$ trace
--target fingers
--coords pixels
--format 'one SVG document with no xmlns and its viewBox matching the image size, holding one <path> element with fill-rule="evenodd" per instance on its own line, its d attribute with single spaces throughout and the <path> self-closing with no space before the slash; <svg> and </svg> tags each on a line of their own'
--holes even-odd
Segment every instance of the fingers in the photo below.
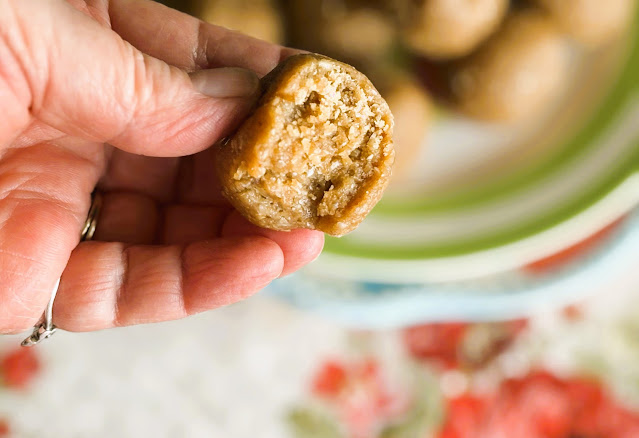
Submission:
<svg viewBox="0 0 639 438">
<path fill-rule="evenodd" d="M 103 195 L 103 201 L 94 240 L 143 244 L 151 244 L 155 242 L 158 228 L 161 222 L 160 212 L 155 201 L 146 196 L 129 192 L 112 192 Z"/>
<path fill-rule="evenodd" d="M 127 41 L 143 52 L 170 64 L 191 71 L 225 66 L 240 67 L 254 71 L 262 76 L 272 70 L 279 62 L 298 51 L 288 49 L 262 41 L 203 22 L 191 16 L 166 7 L 150 0 L 111 0 L 109 6 L 112 28 Z"/>
<path fill-rule="evenodd" d="M 12 55 L 7 46 L 3 44 L 0 37 L 0 57 L 3 61 L 0 65 L 0 100 L 3 104 L 3 117 L 0 117 L 0 151 L 15 140 L 21 131 L 28 126 L 30 119 L 29 109 L 23 103 L 29 99 L 29 94 L 28 85 L 25 81 L 19 66 L 17 62 L 10 62 Z M 2 8 L 0 4 L 0 15 L 2 12 Z"/>
<path fill-rule="evenodd" d="M 251 96 L 257 93 L 260 86 L 260 82 L 258 77 L 253 71 L 239 68 L 229 67 L 223 67 L 214 69 L 196 71 L 190 74 L 190 78 L 193 85 L 200 93 L 209 96 L 214 96 L 220 98 L 232 98 L 238 96 Z"/>
<path fill-rule="evenodd" d="M 172 245 L 177 244 L 187 244 L 219 237 L 222 226 L 230 212 L 230 207 L 215 207 L 188 205 L 177 205 L 160 206 L 151 198 L 137 193 L 125 192 L 112 192 L 103 195 L 103 205 L 95 235 L 94 241 L 122 242 L 128 244 L 149 244 L 159 243 Z"/>
<path fill-rule="evenodd" d="M 187 73 L 139 51 L 110 30 L 63 1 L 22 0 L 0 3 L 0 47 L 6 47 L 10 56 L 0 64 L 0 79 L 11 74 L 12 82 L 0 81 L 0 87 L 9 87 L 19 108 L 28 109 L 32 116 L 68 134 L 93 141 L 106 142 L 127 151 L 148 156 L 179 156 L 191 154 L 204 149 L 229 132 L 250 108 L 257 92 L 256 79 L 251 74 L 231 69 L 198 74 L 194 84 Z M 23 113 L 11 117 L 24 122 Z M 155 40 L 159 31 L 144 37 Z M 178 46 L 167 50 L 181 50 Z"/>
<path fill-rule="evenodd" d="M 197 154 L 182 159 L 180 177 L 177 182 L 176 192 L 178 201 L 185 203 L 215 205 L 228 205 L 228 203 L 222 195 L 222 188 L 215 171 L 215 152 L 214 148 L 210 148 Z"/>
<path fill-rule="evenodd" d="M 131 193 L 109 193 L 104 196 L 102 213 L 100 217 L 95 239 L 100 240 L 133 244 L 144 244 L 159 243 L 171 245 L 181 245 L 218 238 L 258 236 L 270 239 L 280 247 L 284 256 L 284 265 L 281 275 L 288 275 L 316 259 L 323 248 L 324 236 L 321 232 L 309 230 L 297 230 L 286 232 L 263 229 L 252 224 L 228 206 L 210 206 L 177 204 L 160 207 L 150 198 L 143 195 Z"/>
<path fill-rule="evenodd" d="M 39 144 L 26 148 L 7 151 L 0 162 L 0 333 L 23 331 L 33 325 L 41 315 L 49 299 L 54 284 L 63 271 L 68 258 L 79 239 L 79 233 L 85 220 L 90 201 L 90 194 L 101 167 L 80 156 L 50 144 Z"/>
<path fill-rule="evenodd" d="M 238 301 L 263 288 L 282 273 L 284 258 L 281 248 L 270 239 L 257 237 L 225 238 L 183 246 L 126 246 L 116 243 L 84 242 L 74 251 L 64 274 L 54 309 L 54 320 L 59 327 L 73 331 L 89 331 L 119 326 L 171 320 L 212 309 Z"/>
<path fill-rule="evenodd" d="M 187 244 L 199 241 L 212 239 L 220 236 L 220 232 L 223 224 L 230 212 L 230 207 L 225 208 L 183 205 L 173 205 L 165 208 L 164 224 L 162 237 L 162 241 L 167 244 Z M 289 256 L 284 252 L 285 258 Z"/>
<path fill-rule="evenodd" d="M 162 202 L 168 202 L 174 198 L 176 181 L 182 180 L 182 176 L 179 171 L 181 161 L 189 158 L 161 158 L 144 156 L 128 153 L 117 149 L 113 149 L 106 172 L 100 181 L 99 188 L 104 191 L 121 191 L 134 192 L 146 195 Z"/>
<path fill-rule="evenodd" d="M 301 229 L 287 232 L 268 230 L 252 224 L 245 219 L 235 210 L 226 220 L 221 232 L 222 237 L 241 236 L 262 236 L 273 240 L 279 245 L 286 256 L 284 266 L 282 272 L 282 276 L 287 275 L 297 270 L 316 259 L 321 253 L 324 243 L 324 234 L 318 231 Z"/>
<path fill-rule="evenodd" d="M 56 280 L 64 269 L 64 258 L 70 254 L 78 239 L 72 240 L 70 231 L 79 227 L 73 216 L 68 214 L 65 208 L 43 199 L 20 200 L 7 198 L 1 202 L 2 216 L 0 222 L 0 308 L 0 333 L 11 333 L 23 331 L 34 325 L 42 313 L 50 296 Z M 10 217 L 5 216 L 6 212 L 5 208 L 11 210 Z"/>
</svg>

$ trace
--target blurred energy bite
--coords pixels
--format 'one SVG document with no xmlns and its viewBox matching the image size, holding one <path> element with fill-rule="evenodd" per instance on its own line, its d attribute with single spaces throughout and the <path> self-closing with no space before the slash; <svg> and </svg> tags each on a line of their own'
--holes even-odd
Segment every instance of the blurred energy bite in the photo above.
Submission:
<svg viewBox="0 0 639 438">
<path fill-rule="evenodd" d="M 595 48 L 606 44 L 622 35 L 629 26 L 634 16 L 637 0 L 533 0 L 549 12 L 563 30 L 580 42 L 588 47 Z"/>
<path fill-rule="evenodd" d="M 235 0 L 231 1 L 217 0 L 202 0 L 197 15 L 203 20 L 216 25 L 240 32 L 253 37 L 276 44 L 281 44 L 284 42 L 282 16 L 270 0 Z"/>
<path fill-rule="evenodd" d="M 405 44 L 417 53 L 423 56 L 440 59 L 449 59 L 462 57 L 470 53 L 499 27 L 508 9 L 509 0 L 405 0 L 400 12 L 401 33 Z"/>
<path fill-rule="evenodd" d="M 519 121 L 535 115 L 545 109 L 560 95 L 567 78 L 569 69 L 569 60 L 568 51 L 564 39 L 552 21 L 542 12 L 535 10 L 524 10 L 511 14 L 501 29 L 474 54 L 454 67 L 450 79 L 450 86 L 453 99 L 457 107 L 466 114 L 480 119 L 502 121 Z"/>
</svg>

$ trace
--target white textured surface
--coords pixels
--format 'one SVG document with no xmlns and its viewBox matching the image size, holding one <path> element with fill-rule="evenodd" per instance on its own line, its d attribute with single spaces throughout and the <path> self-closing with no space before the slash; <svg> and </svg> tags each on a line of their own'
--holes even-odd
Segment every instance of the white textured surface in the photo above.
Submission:
<svg viewBox="0 0 639 438">
<path fill-rule="evenodd" d="M 290 438 L 285 418 L 288 409 L 308 398 L 310 375 L 322 361 L 332 357 L 347 357 L 357 352 L 353 339 L 366 339 L 391 375 L 400 375 L 403 362 L 401 346 L 395 332 L 380 332 L 361 337 L 332 323 L 258 296 L 243 303 L 188 319 L 164 324 L 120 329 L 88 334 L 61 333 L 38 347 L 46 360 L 44 372 L 27 393 L 0 392 L 0 418 L 8 418 L 16 438 L 186 437 L 263 438 Z M 491 372 L 520 375 L 530 368 L 530 360 L 537 358 L 556 371 L 568 371 L 585 355 L 604 358 L 609 363 L 604 371 L 620 394 L 639 401 L 639 389 L 623 383 L 639 379 L 639 368 L 628 365 L 637 362 L 639 350 L 629 345 L 628 333 L 619 329 L 619 315 L 637 315 L 629 321 L 639 320 L 639 272 L 630 268 L 590 299 L 585 311 L 586 319 L 575 325 L 566 325 L 554 312 L 542 312 L 533 318 L 530 332 L 494 365 L 483 372 L 489 377 Z M 13 336 L 0 339 L 0 350 L 16 346 L 22 338 Z"/>
<path fill-rule="evenodd" d="M 173 323 L 113 330 L 90 334 L 61 333 L 37 347 L 46 359 L 44 374 L 28 393 L 0 392 L 0 418 L 7 417 L 19 438 L 40 437 L 172 437 L 281 438 L 287 435 L 283 418 L 290 405 L 300 400 L 308 387 L 308 374 L 314 370 L 316 358 L 334 354 L 341 344 L 342 331 L 337 327 L 274 302 L 258 298 L 224 309 Z M 17 345 L 20 337 L 5 337 L 0 344 L 0 348 Z"/>
</svg>

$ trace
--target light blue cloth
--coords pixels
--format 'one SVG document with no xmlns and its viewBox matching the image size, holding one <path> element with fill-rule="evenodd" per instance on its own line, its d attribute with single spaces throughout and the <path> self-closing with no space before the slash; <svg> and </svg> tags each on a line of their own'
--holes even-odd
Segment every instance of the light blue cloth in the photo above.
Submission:
<svg viewBox="0 0 639 438">
<path fill-rule="evenodd" d="M 352 327 L 371 329 L 384 329 L 437 321 L 487 321 L 518 318 L 543 308 L 564 306 L 606 289 L 605 285 L 634 266 L 639 270 L 639 213 L 631 217 L 612 239 L 587 258 L 552 274 L 536 276 L 513 273 L 479 281 L 453 284 L 441 284 L 404 286 L 350 282 L 339 280 L 315 280 L 303 274 L 296 274 L 272 283 L 267 292 L 300 308 L 314 312 Z"/>
</svg>

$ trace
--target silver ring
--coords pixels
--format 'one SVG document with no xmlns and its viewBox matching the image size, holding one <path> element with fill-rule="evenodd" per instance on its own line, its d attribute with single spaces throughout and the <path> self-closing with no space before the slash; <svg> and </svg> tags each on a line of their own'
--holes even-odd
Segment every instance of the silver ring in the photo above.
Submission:
<svg viewBox="0 0 639 438">
<path fill-rule="evenodd" d="M 61 278 L 58 278 L 52 291 L 50 299 L 44 312 L 39 322 L 34 327 L 32 334 L 20 343 L 24 347 L 31 347 L 50 337 L 55 333 L 57 329 L 53 323 L 52 316 L 53 305 L 60 285 Z M 92 240 L 96 230 L 98 220 L 102 205 L 102 194 L 95 190 L 92 194 L 92 202 L 84 225 L 81 231 L 80 241 L 87 241 Z"/>
</svg>

